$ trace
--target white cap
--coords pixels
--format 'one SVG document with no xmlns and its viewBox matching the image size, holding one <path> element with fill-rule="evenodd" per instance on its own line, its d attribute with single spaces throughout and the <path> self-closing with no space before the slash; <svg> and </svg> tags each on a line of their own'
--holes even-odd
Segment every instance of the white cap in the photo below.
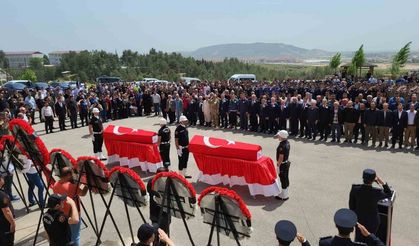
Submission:
<svg viewBox="0 0 419 246">
<path fill-rule="evenodd" d="M 94 113 L 98 113 L 101 111 L 97 108 L 93 108 L 92 112 Z"/>
<path fill-rule="evenodd" d="M 286 130 L 281 130 L 279 131 L 278 131 L 276 135 L 275 136 L 275 137 L 279 137 L 283 139 L 287 139 L 289 134 L 288 133 Z"/>
<path fill-rule="evenodd" d="M 159 120 L 159 124 L 162 125 L 166 125 L 167 124 L 167 120 L 164 118 L 160 118 Z"/>
<path fill-rule="evenodd" d="M 181 122 L 188 121 L 187 117 L 183 115 L 181 117 L 180 115 L 179 121 Z"/>
</svg>

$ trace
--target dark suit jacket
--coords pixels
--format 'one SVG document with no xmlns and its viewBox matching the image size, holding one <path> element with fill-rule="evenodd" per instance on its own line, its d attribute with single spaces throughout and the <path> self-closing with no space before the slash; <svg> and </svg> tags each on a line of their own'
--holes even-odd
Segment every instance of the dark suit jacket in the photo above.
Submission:
<svg viewBox="0 0 419 246">
<path fill-rule="evenodd" d="M 55 110 L 58 117 L 65 117 L 66 115 L 66 111 L 67 113 L 66 109 L 65 102 L 64 104 L 63 102 L 61 107 L 60 104 L 57 102 L 55 105 Z"/>
<path fill-rule="evenodd" d="M 357 117 L 357 110 L 353 108 L 344 108 L 343 111 L 343 116 L 344 122 L 352 123 L 356 123 L 358 118 Z"/>
<path fill-rule="evenodd" d="M 361 185 L 353 185 L 350 192 L 349 203 L 349 208 L 357 214 L 359 223 L 363 224 L 366 228 L 370 230 L 377 227 L 379 223 L 378 207 L 377 203 L 381 200 L 386 198 L 391 197 L 392 193 L 388 185 L 386 183 L 383 187 L 383 189 L 372 187 L 374 186 L 368 185 L 363 184 Z"/>
<path fill-rule="evenodd" d="M 383 110 L 379 110 L 377 116 L 377 124 L 378 126 L 382 126 L 391 127 L 393 123 L 393 119 L 394 115 L 392 111 L 388 110 L 386 113 L 386 118 L 384 118 L 384 112 Z"/>
<path fill-rule="evenodd" d="M 343 124 L 344 123 L 343 118 L 343 110 L 340 106 L 338 109 L 337 115 L 338 113 L 338 122 L 339 124 Z M 330 120 L 330 124 L 334 123 L 333 122 L 334 116 L 334 107 L 331 107 L 329 113 L 330 113 L 329 120 Z"/>
<path fill-rule="evenodd" d="M 393 112 L 393 127 L 396 128 L 400 127 L 402 128 L 406 128 L 407 126 L 408 121 L 408 117 L 407 112 L 403 110 L 400 118 L 399 118 L 397 109 L 394 111 Z"/>
</svg>

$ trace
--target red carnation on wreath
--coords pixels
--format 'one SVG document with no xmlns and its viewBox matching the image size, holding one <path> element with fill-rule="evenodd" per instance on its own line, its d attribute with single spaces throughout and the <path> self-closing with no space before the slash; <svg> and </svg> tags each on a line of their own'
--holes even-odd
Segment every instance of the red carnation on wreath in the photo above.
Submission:
<svg viewBox="0 0 419 246">
<path fill-rule="evenodd" d="M 71 154 L 66 151 L 62 149 L 56 148 L 55 148 L 50 151 L 50 157 L 53 153 L 57 152 L 61 153 L 63 156 L 69 160 L 73 167 L 74 168 L 76 168 L 77 165 L 76 160 Z"/>
<path fill-rule="evenodd" d="M 216 193 L 222 196 L 225 196 L 230 198 L 234 200 L 238 203 L 239 207 L 243 214 L 246 218 L 251 219 L 251 214 L 246 205 L 240 196 L 234 191 L 226 188 L 213 186 L 211 186 L 202 191 L 198 199 L 198 205 L 200 206 L 201 201 L 204 197 L 210 193 Z"/>
<path fill-rule="evenodd" d="M 125 167 L 115 166 L 108 172 L 107 177 L 110 181 L 110 179 L 113 173 L 118 172 L 129 175 L 139 186 L 142 192 L 142 193 L 146 191 L 146 187 L 145 187 L 144 183 L 140 177 L 137 173 L 130 169 Z"/>
<path fill-rule="evenodd" d="M 21 119 L 14 119 L 9 122 L 9 129 L 13 135 L 15 134 L 14 130 L 15 126 L 19 127 L 28 135 L 35 135 L 33 142 L 38 149 L 43 159 L 43 163 L 38 163 L 38 160 L 33 160 L 29 154 L 16 138 L 14 135 L 15 142 L 16 140 L 16 145 L 21 152 L 21 153 L 25 155 L 35 163 L 35 165 L 39 166 L 47 179 L 47 184 L 54 185 L 55 181 L 52 175 L 51 171 L 46 165 L 50 163 L 48 150 L 40 137 L 36 135 L 34 130 L 29 124 L 29 123 Z"/>
<path fill-rule="evenodd" d="M 157 180 L 162 177 L 164 177 L 173 178 L 178 180 L 184 184 L 187 188 L 192 197 L 196 198 L 196 192 L 193 186 L 182 176 L 175 172 L 163 172 L 156 174 L 152 181 L 152 189 L 154 189 L 154 185 L 156 181 Z"/>
</svg>

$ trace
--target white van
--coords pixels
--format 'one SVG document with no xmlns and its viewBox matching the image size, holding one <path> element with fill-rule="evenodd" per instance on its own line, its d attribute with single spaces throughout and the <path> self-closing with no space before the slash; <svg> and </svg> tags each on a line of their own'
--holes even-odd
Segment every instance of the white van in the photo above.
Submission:
<svg viewBox="0 0 419 246">
<path fill-rule="evenodd" d="M 257 82 L 256 77 L 254 74 L 235 74 L 230 77 L 229 81 L 237 82 L 237 81 L 241 82 L 239 81 L 244 81 L 249 80 L 253 82 Z"/>
<path fill-rule="evenodd" d="M 192 82 L 196 82 L 198 83 L 202 81 L 198 78 L 188 77 L 182 77 L 180 78 L 182 82 L 183 82 L 187 85 L 191 84 Z"/>
</svg>

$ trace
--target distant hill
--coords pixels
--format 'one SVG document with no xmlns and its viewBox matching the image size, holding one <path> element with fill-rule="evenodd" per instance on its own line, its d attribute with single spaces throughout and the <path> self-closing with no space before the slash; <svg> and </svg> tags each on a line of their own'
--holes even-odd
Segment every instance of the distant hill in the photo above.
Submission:
<svg viewBox="0 0 419 246">
<path fill-rule="evenodd" d="M 225 58 L 238 58 L 239 60 L 253 62 L 287 62 L 292 63 L 310 61 L 326 62 L 337 52 L 317 49 L 306 49 L 283 43 L 259 43 L 241 43 L 223 44 L 204 47 L 191 52 L 181 52 L 182 56 L 192 57 L 196 59 L 202 59 L 215 61 L 219 61 Z M 392 58 L 397 51 L 373 52 L 369 52 L 366 50 L 366 56 L 369 61 L 374 62 L 390 62 Z M 355 51 L 344 51 L 342 54 L 343 61 L 349 61 L 352 57 Z M 417 60 L 419 56 L 419 52 L 415 51 L 411 51 L 410 58 Z"/>
<path fill-rule="evenodd" d="M 200 48 L 194 51 L 181 53 L 185 56 L 189 56 L 198 59 L 217 60 L 221 60 L 227 57 L 228 58 L 233 57 L 241 60 L 256 61 L 283 61 L 296 62 L 308 59 L 315 59 L 328 58 L 334 53 L 332 52 L 316 49 L 306 49 L 282 43 L 251 43 L 247 44 L 238 43 L 224 44 L 216 45 Z"/>
</svg>

